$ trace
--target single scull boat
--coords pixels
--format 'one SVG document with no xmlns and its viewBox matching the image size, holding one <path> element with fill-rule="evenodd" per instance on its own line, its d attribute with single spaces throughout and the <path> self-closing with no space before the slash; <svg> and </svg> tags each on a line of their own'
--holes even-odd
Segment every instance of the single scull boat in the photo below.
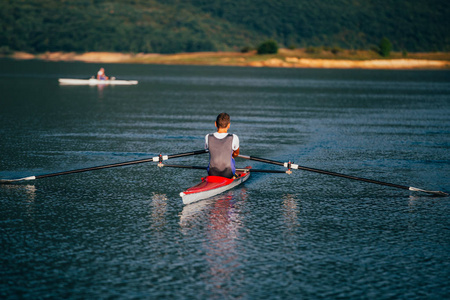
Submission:
<svg viewBox="0 0 450 300">
<path fill-rule="evenodd" d="M 247 167 L 244 169 L 240 169 L 236 171 L 237 178 L 231 179 L 223 177 L 217 176 L 207 176 L 202 178 L 202 182 L 180 193 L 182 200 L 185 205 L 204 199 L 209 198 L 222 193 L 233 188 L 242 183 L 246 181 L 250 176 L 250 171 L 251 167 Z"/>
<path fill-rule="evenodd" d="M 138 81 L 120 80 L 113 79 L 107 80 L 99 80 L 94 78 L 88 79 L 80 79 L 62 78 L 58 79 L 58 80 L 61 85 L 134 85 L 138 84 Z"/>
<path fill-rule="evenodd" d="M 440 191 L 431 191 L 409 186 L 391 183 L 328 171 L 302 166 L 289 162 L 274 161 L 269 159 L 243 155 L 239 155 L 240 158 L 281 166 L 287 169 L 286 171 L 276 170 L 268 170 L 254 169 L 250 167 L 236 170 L 237 178 L 231 179 L 214 176 L 208 176 L 202 179 L 201 183 L 188 189 L 180 194 L 184 204 L 187 204 L 217 195 L 233 188 L 247 180 L 252 172 L 277 173 L 284 173 L 291 174 L 293 170 L 301 170 L 365 182 L 407 190 L 417 192 L 421 192 L 430 194 L 434 196 L 449 197 L 448 193 Z M 46 174 L 30 176 L 22 178 L 12 179 L 0 179 L 0 184 L 8 184 L 17 182 L 34 180 L 39 179 L 57 176 L 110 168 L 150 162 L 159 162 L 158 167 L 170 167 L 194 169 L 206 169 L 206 167 L 178 165 L 171 165 L 163 164 L 162 162 L 169 159 L 201 154 L 208 153 L 206 149 L 201 150 L 167 155 L 163 155 L 137 160 L 85 168 Z"/>
</svg>

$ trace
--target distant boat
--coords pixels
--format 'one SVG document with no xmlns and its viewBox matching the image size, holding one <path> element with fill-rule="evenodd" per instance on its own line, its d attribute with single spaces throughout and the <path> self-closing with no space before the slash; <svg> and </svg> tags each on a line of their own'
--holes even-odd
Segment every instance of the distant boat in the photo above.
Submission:
<svg viewBox="0 0 450 300">
<path fill-rule="evenodd" d="M 99 80 L 94 78 L 88 79 L 77 79 L 63 78 L 59 78 L 58 81 L 60 85 L 134 85 L 138 84 L 138 81 L 130 80 L 117 80 L 113 78 L 109 80 Z"/>
</svg>

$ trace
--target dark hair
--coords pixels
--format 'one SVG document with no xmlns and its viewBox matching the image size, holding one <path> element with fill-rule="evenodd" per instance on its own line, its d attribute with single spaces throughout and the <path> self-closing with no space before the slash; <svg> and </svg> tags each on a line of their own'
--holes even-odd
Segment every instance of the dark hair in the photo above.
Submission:
<svg viewBox="0 0 450 300">
<path fill-rule="evenodd" d="M 216 121 L 216 126 L 219 128 L 226 128 L 230 122 L 230 116 L 226 113 L 221 113 L 217 116 Z"/>
</svg>

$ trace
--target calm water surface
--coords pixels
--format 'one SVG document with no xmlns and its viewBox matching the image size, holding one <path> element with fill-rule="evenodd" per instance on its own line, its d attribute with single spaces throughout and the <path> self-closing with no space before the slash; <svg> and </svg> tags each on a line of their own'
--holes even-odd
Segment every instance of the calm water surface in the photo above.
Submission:
<svg viewBox="0 0 450 300">
<path fill-rule="evenodd" d="M 204 171 L 159 168 L 152 164 L 141 164 L 0 186 L 1 277 L 0 294 L 1 299 L 130 299 L 430 299 L 438 299 L 450 296 L 450 198 L 438 198 L 397 189 L 301 171 L 291 174 L 255 174 L 243 185 L 225 194 L 187 206 L 182 204 L 179 192 L 199 181 Z M 450 191 L 450 71 L 432 71 L 296 70 L 284 69 L 103 64 L 107 73 L 120 79 L 139 80 L 138 86 L 58 86 L 57 78 L 89 78 L 101 66 L 95 64 L 0 60 L 0 178 L 16 178 L 62 171 L 202 149 L 204 134 L 214 131 L 214 119 L 219 112 L 226 111 L 233 117 L 230 131 L 240 136 L 242 154 L 295 162 L 301 165 L 433 190 Z M 172 160 L 179 164 L 207 165 L 207 155 Z M 237 159 L 237 165 L 273 169 L 278 167 Z"/>
</svg>

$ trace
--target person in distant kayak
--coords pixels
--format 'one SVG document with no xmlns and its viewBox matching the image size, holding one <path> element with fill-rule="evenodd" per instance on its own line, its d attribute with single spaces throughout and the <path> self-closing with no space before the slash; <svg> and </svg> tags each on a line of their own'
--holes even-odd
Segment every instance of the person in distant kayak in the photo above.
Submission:
<svg viewBox="0 0 450 300">
<path fill-rule="evenodd" d="M 108 80 L 109 78 L 105 75 L 105 71 L 104 68 L 100 68 L 100 69 L 97 74 L 97 80 Z"/>
<path fill-rule="evenodd" d="M 205 149 L 209 150 L 209 155 L 210 159 L 208 169 L 208 175 L 213 176 L 220 176 L 232 179 L 236 171 L 234 158 L 239 155 L 239 139 L 237 135 L 228 133 L 230 126 L 230 116 L 226 113 L 220 113 L 216 119 L 215 125 L 218 131 L 216 132 L 205 136 Z"/>
</svg>

